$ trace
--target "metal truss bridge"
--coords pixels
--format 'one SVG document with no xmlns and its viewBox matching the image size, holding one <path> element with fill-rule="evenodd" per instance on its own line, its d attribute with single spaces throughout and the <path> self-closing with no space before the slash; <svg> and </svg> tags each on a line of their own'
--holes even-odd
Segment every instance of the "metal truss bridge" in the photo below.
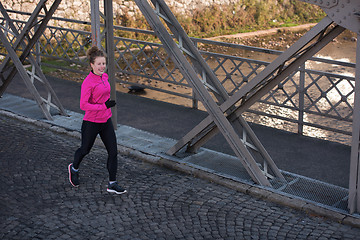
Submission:
<svg viewBox="0 0 360 240">
<path fill-rule="evenodd" d="M 284 176 L 243 117 L 242 114 L 306 62 L 347 28 L 360 36 L 360 2 L 355 0 L 299 0 L 312 4 L 318 5 L 328 15 L 268 65 L 258 74 L 235 92 L 229 94 L 213 71 L 209 66 L 177 20 L 164 0 L 134 0 L 144 16 L 162 43 L 165 50 L 193 90 L 197 99 L 201 101 L 207 112 L 208 116 L 190 131 L 183 136 L 178 142 L 167 151 L 167 155 L 174 155 L 180 151 L 191 153 L 195 152 L 215 135 L 221 133 L 245 169 L 247 173 L 256 184 L 267 187 L 274 187 L 274 183 L 280 183 L 286 186 L 291 185 Z M 67 115 L 55 93 L 46 79 L 31 51 L 45 29 L 47 24 L 62 0 L 40 0 L 25 26 L 20 30 L 9 16 L 7 11 L 0 2 L 0 8 L 4 21 L 1 25 L 0 39 L 8 54 L 0 66 L 0 77 L 2 81 L 0 88 L 0 97 L 5 91 L 17 72 L 18 72 L 48 120 L 53 119 L 49 109 L 53 108 L 63 115 Z M 356 67 L 355 103 L 353 113 L 351 164 L 350 171 L 348 205 L 349 213 L 360 212 L 360 174 L 359 163 L 360 125 L 360 85 L 358 84 L 360 75 L 360 67 Z M 99 1 L 91 0 L 91 8 L 92 42 L 99 46 L 104 38 L 106 43 L 105 50 L 108 57 L 108 72 L 110 79 L 114 79 L 115 74 L 113 22 L 113 12 L 112 1 L 104 1 L 104 13 L 99 12 Z M 358 41 L 356 62 L 360 61 L 360 42 Z M 30 63 L 33 70 L 26 70 L 24 65 Z M 113 97 L 115 93 L 115 83 L 111 82 Z M 100 27 L 101 17 L 105 23 L 103 28 Z"/>
</svg>

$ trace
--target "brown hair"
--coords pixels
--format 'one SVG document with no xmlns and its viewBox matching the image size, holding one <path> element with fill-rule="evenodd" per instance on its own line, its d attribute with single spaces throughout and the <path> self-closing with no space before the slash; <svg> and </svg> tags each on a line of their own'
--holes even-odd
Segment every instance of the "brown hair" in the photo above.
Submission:
<svg viewBox="0 0 360 240">
<path fill-rule="evenodd" d="M 92 46 L 91 48 L 87 50 L 87 56 L 89 60 L 90 63 L 94 64 L 96 56 L 97 57 L 105 57 L 105 53 L 96 46 Z"/>
</svg>

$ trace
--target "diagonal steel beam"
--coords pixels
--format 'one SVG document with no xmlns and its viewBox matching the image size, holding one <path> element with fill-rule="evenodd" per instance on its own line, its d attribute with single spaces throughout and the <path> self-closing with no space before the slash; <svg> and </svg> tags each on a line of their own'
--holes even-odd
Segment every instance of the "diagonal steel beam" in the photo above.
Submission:
<svg viewBox="0 0 360 240">
<path fill-rule="evenodd" d="M 159 14 L 166 21 L 170 22 L 173 28 L 174 25 L 171 18 L 169 18 L 171 11 L 168 12 L 159 10 L 166 4 L 162 1 L 152 1 L 156 10 L 154 11 L 147 1 L 134 0 L 152 28 L 162 42 L 165 49 L 181 72 L 197 94 L 207 110 L 211 118 L 220 130 L 238 158 L 254 181 L 262 185 L 269 186 L 271 185 L 267 178 L 258 165 L 238 135 L 233 127 L 221 111 L 219 107 L 206 89 L 204 82 L 199 77 L 199 75 L 190 64 L 184 54 L 185 51 L 191 58 L 191 51 L 190 54 L 175 42 L 159 18 Z M 181 32 L 178 32 L 179 44 L 184 43 L 183 41 L 187 35 L 183 36 Z M 173 22 L 177 23 L 179 22 L 175 21 Z"/>
<path fill-rule="evenodd" d="M 27 73 L 20 60 L 17 56 L 16 53 L 11 46 L 5 35 L 1 30 L 0 33 L 0 40 L 7 50 L 10 58 L 14 63 L 15 67 L 18 71 L 21 77 L 24 81 L 28 89 L 33 93 L 37 92 L 37 91 L 34 85 L 32 84 L 30 79 Z M 44 113 L 46 118 L 50 120 L 53 120 L 49 111 L 46 107 L 44 103 L 44 101 L 39 94 L 33 94 L 35 98 L 36 101 Z"/>
<path fill-rule="evenodd" d="M 210 84 L 209 90 L 213 90 L 213 94 L 217 99 L 220 104 L 227 100 L 229 97 L 228 93 L 219 80 L 212 69 L 211 69 L 181 26 L 171 11 L 167 6 L 163 0 L 151 0 L 156 9 L 157 14 L 166 18 L 165 22 L 175 37 L 179 42 L 180 47 L 186 51 L 190 57 L 191 61 L 198 73 L 203 78 L 203 82 L 207 81 L 206 82 Z M 234 120 L 234 128 L 239 132 L 244 131 L 252 142 L 256 147 L 261 155 L 264 157 L 265 161 L 269 162 L 272 169 L 277 177 L 284 178 L 280 172 L 273 161 L 270 156 L 260 142 L 246 121 L 240 115 L 239 118 Z M 192 146 L 188 145 L 187 152 L 196 152 L 198 148 L 196 145 Z M 166 154 L 173 155 L 182 148 L 171 148 Z M 230 107 L 229 114 L 232 110 Z"/>
<path fill-rule="evenodd" d="M 201 78 L 204 83 L 208 88 L 208 90 L 212 91 L 215 96 L 220 103 L 224 102 L 228 97 L 227 92 L 216 76 L 213 71 L 206 62 L 201 55 L 198 50 L 195 46 L 173 14 L 166 4 L 163 0 L 151 0 L 151 1 L 155 7 L 156 14 L 160 17 L 166 18 L 165 22 L 170 30 L 178 41 L 178 45 L 180 49 L 190 57 L 191 61 L 195 68 L 197 73 L 201 76 Z"/>
<path fill-rule="evenodd" d="M 155 7 L 156 14 L 161 18 L 163 18 L 165 23 L 178 41 L 179 48 L 186 54 L 188 55 L 196 71 L 201 77 L 202 81 L 209 91 L 212 91 L 218 102 L 220 104 L 227 100 L 229 97 L 228 93 L 219 80 L 213 71 L 206 62 L 177 20 L 163 0 L 152 0 L 152 2 Z M 248 155 L 252 160 L 264 165 L 263 168 L 264 174 L 270 176 L 267 171 L 267 166 L 269 166 L 275 176 L 280 179 L 284 180 L 283 176 L 270 156 L 248 124 L 240 115 L 238 118 L 233 121 L 233 126 L 237 133 L 242 133 L 242 143 L 245 147 L 246 155 Z M 192 145 L 188 143 L 187 152 L 196 152 L 198 148 L 196 144 Z M 172 149 L 174 148 L 168 150 L 166 154 L 173 155 L 181 149 Z M 232 107 L 224 114 L 228 114 L 233 111 Z M 252 154 L 251 152 L 256 152 L 260 154 Z M 201 138 L 201 133 L 197 138 Z M 207 135 L 205 131 L 202 134 Z"/>
<path fill-rule="evenodd" d="M 53 89 L 34 58 L 31 54 L 31 50 L 44 31 L 48 22 L 59 5 L 62 0 L 55 0 L 48 11 L 45 5 L 46 1 L 42 0 L 37 6 L 22 31 L 19 33 L 12 20 L 9 16 L 1 3 L 0 4 L 0 10 L 4 17 L 8 22 L 9 27 L 16 38 L 15 42 L 11 45 L 2 31 L 1 30 L 3 40 L 2 40 L 8 52 L 9 53 L 0 67 L 0 73 L 3 83 L 0 88 L 0 96 L 2 95 L 18 71 L 24 81 L 27 87 L 34 97 L 47 119 L 51 120 L 50 107 L 56 108 L 62 115 L 66 115 L 66 112 Z M 23 66 L 23 63 L 27 58 L 33 67 L 33 72 L 29 74 L 34 76 L 38 73 L 38 78 L 47 90 L 47 99 L 41 97 L 33 82 L 29 77 Z M 42 9 L 44 9 L 46 15 L 41 21 L 40 25 L 36 30 L 32 38 L 29 35 L 30 30 L 38 23 L 36 21 Z M 8 65 L 11 69 L 6 78 L 4 75 L 4 70 Z M 16 52 L 22 46 L 22 53 L 20 57 L 16 56 Z M 14 62 L 14 67 L 10 65 L 10 59 Z M 5 32 L 10 30 L 8 29 L 4 29 Z M 27 45 L 25 42 L 26 39 Z"/>
<path fill-rule="evenodd" d="M 49 10 L 45 10 L 46 14 L 31 39 L 28 39 L 28 42 L 23 50 L 21 55 L 19 58 L 22 64 L 29 54 L 31 50 L 38 40 L 44 31 L 48 23 L 61 1 L 62 0 L 55 0 L 51 6 Z M 34 24 L 42 9 L 46 9 L 46 4 L 47 0 L 42 0 L 37 6 L 19 36 L 16 36 L 16 40 L 12 47 L 16 52 L 20 45 L 28 35 L 28 34 L 33 26 L 34 28 Z M 10 82 L 16 73 L 15 67 L 13 67 L 11 72 L 0 89 L 0 96 L 2 95 L 9 83 L 5 82 Z M 2 62 L 1 71 L 9 62 L 9 60 Z"/>
<path fill-rule="evenodd" d="M 229 121 L 233 121 L 264 95 L 284 79 L 292 72 L 296 70 L 300 66 L 308 59 L 322 48 L 345 29 L 337 25 L 337 26 L 324 36 L 325 30 L 331 26 L 332 22 L 330 18 L 326 17 L 324 19 L 270 64 L 252 80 L 246 85 L 240 89 L 219 107 L 224 113 L 241 100 L 242 102 L 240 106 L 235 111 L 228 115 Z M 199 134 L 206 129 L 207 133 L 205 137 L 198 140 L 200 142 L 195 144 L 201 145 L 218 132 L 217 127 L 213 122 L 211 118 L 207 117 L 183 137 L 178 142 L 171 150 L 173 151 L 186 145 Z M 304 48 L 316 37 L 321 37 L 314 45 L 307 49 Z M 285 65 L 286 62 L 293 59 L 292 63 L 286 66 Z M 276 76 L 272 78 L 276 71 L 278 72 Z"/>
<path fill-rule="evenodd" d="M 27 21 L 23 29 L 23 31 L 16 36 L 15 35 L 16 39 L 12 47 L 16 51 L 17 51 L 20 45 L 28 35 L 28 34 L 33 26 L 37 24 L 36 23 L 37 19 L 40 14 L 41 11 L 44 7 L 47 0 L 41 0 L 37 5 L 33 12 Z M 16 28 L 13 23 L 6 10 L 0 2 L 0 10 L 6 20 L 9 24 L 12 30 L 16 29 Z M 3 72 L 4 68 L 9 64 L 10 57 L 6 55 L 6 57 L 0 66 L 0 73 Z"/>
<path fill-rule="evenodd" d="M 28 58 L 28 59 L 31 64 L 35 69 L 35 74 L 36 72 L 39 76 L 39 77 L 54 101 L 55 104 L 51 105 L 58 110 L 62 115 L 66 115 L 66 111 L 63 107 L 55 92 L 52 88 L 50 84 L 47 80 L 40 67 L 34 57 L 30 54 L 29 53 Z M 14 24 L 12 19 L 10 18 L 2 4 L 0 2 L 0 10 L 3 15 L 8 22 L 9 27 L 13 33 L 17 36 L 21 36 Z M 22 42 L 19 42 L 22 48 L 25 49 L 26 45 L 24 41 L 20 41 Z M 1 73 L 4 65 L 1 65 L 0 72 Z M 10 59 L 10 58 L 9 54 L 5 57 Z M 7 83 L 6 80 L 4 84 L 9 83 L 10 81 Z M 17 71 L 14 68 L 13 71 Z"/>
<path fill-rule="evenodd" d="M 304 63 L 315 54 L 334 39 L 338 35 L 345 30 L 342 26 L 336 26 L 332 32 L 319 42 L 297 59 L 280 72 L 259 90 L 254 94 L 246 99 L 233 113 L 229 115 L 229 118 L 233 119 L 239 116 L 262 97 L 275 87 L 278 84 Z M 216 126 L 208 133 L 214 135 L 217 131 Z M 214 133 L 211 132 L 214 131 Z"/>
</svg>

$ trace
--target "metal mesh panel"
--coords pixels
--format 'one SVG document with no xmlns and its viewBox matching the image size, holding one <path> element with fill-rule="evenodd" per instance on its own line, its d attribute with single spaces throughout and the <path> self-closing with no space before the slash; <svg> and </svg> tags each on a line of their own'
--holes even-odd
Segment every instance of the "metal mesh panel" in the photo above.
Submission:
<svg viewBox="0 0 360 240">
<path fill-rule="evenodd" d="M 271 179 L 270 182 L 273 188 L 267 188 L 270 190 L 280 194 L 305 200 L 334 209 L 338 211 L 347 212 L 347 207 L 348 189 L 323 182 L 285 171 L 281 171 L 281 172 L 285 178 L 285 182 L 275 178 Z M 197 168 L 242 182 L 249 184 L 254 184 L 250 177 L 242 165 L 233 157 L 225 156 L 220 153 L 215 153 L 207 152 L 207 161 L 202 160 L 202 152 L 191 156 L 191 158 L 185 158 L 182 160 Z M 184 157 L 181 152 L 176 156 Z"/>
<path fill-rule="evenodd" d="M 306 82 L 305 91 L 305 111 L 312 113 L 317 113 L 321 115 L 327 115 L 345 120 L 351 120 L 353 102 L 354 98 L 354 87 L 355 83 L 353 77 L 349 77 L 330 74 L 322 73 L 311 72 L 307 72 L 308 77 Z"/>
<path fill-rule="evenodd" d="M 224 87 L 227 91 L 229 95 L 231 95 L 244 85 L 266 67 L 268 63 L 245 58 L 231 56 L 227 55 L 211 53 L 206 52 L 202 52 L 206 61 L 213 70 Z"/>
<path fill-rule="evenodd" d="M 86 54 L 86 47 L 89 46 L 89 36 L 91 35 L 89 32 L 77 31 L 71 29 L 67 29 L 54 27 L 48 27 L 44 33 L 41 41 L 39 41 L 40 55 L 45 57 L 59 59 L 78 63 L 87 64 L 87 60 L 83 57 L 87 55 Z"/>
<path fill-rule="evenodd" d="M 334 185 L 329 184 L 319 181 L 283 171 L 283 174 L 287 182 L 288 183 L 284 185 L 282 182 L 275 179 L 271 181 L 274 187 L 278 192 L 288 194 L 294 196 L 331 207 L 346 211 L 347 209 L 347 204 L 348 190 Z"/>
</svg>

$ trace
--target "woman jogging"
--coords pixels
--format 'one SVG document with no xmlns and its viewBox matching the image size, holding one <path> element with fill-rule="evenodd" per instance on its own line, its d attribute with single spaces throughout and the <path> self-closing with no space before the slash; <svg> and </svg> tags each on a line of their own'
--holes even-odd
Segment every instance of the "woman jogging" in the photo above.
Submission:
<svg viewBox="0 0 360 240">
<path fill-rule="evenodd" d="M 81 129 L 81 147 L 75 152 L 74 161 L 68 166 L 69 178 L 70 183 L 75 187 L 79 187 L 79 167 L 82 160 L 90 151 L 98 134 L 99 134 L 106 148 L 108 154 L 107 167 L 109 174 L 109 182 L 107 191 L 112 193 L 121 194 L 127 191 L 116 183 L 117 165 L 117 148 L 116 137 L 111 119 L 112 113 L 110 108 L 115 106 L 116 102 L 114 100 L 110 100 L 110 85 L 108 81 L 108 75 L 104 72 L 106 68 L 106 60 L 105 55 L 98 47 L 94 46 L 88 50 L 87 54 L 90 64 L 92 70 L 84 80 L 81 87 L 80 108 L 85 111 L 85 113 Z"/>
</svg>

